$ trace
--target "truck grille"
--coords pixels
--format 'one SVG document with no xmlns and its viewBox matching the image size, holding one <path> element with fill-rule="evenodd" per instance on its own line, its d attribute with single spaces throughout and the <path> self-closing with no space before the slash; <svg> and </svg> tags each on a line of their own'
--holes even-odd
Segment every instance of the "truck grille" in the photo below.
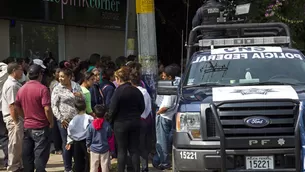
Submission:
<svg viewBox="0 0 305 172">
<path fill-rule="evenodd" d="M 217 109 L 222 126 L 226 137 L 236 137 L 259 136 L 290 136 L 294 135 L 294 130 L 298 112 L 298 105 L 292 102 L 252 102 L 250 103 L 230 103 L 221 105 Z M 260 128 L 256 128 L 250 127 L 245 124 L 245 118 L 249 117 L 256 116 L 266 117 L 270 119 L 270 124 L 264 127 Z M 217 137 L 217 131 L 214 119 L 210 109 L 206 109 L 206 115 L 207 137 Z"/>
</svg>

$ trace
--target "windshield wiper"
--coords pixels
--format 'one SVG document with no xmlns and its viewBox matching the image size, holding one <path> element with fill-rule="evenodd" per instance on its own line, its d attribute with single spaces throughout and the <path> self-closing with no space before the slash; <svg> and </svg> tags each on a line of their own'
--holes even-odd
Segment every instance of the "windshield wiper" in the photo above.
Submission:
<svg viewBox="0 0 305 172">
<path fill-rule="evenodd" d="M 293 85 L 299 85 L 297 84 L 289 83 L 277 81 L 266 81 L 262 82 L 248 83 L 238 84 L 238 86 L 248 86 L 263 85 L 291 85 L 295 86 Z"/>
<path fill-rule="evenodd" d="M 199 87 L 217 87 L 228 86 L 232 86 L 230 85 L 218 83 L 214 83 L 212 82 L 210 83 L 201 83 L 203 84 L 190 85 L 184 86 L 184 88 Z"/>
</svg>

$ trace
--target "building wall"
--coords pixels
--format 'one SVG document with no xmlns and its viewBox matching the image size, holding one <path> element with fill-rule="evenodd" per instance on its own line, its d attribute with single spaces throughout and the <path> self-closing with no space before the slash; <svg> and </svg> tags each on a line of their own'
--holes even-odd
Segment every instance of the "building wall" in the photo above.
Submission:
<svg viewBox="0 0 305 172">
<path fill-rule="evenodd" d="M 114 59 L 120 56 L 124 55 L 125 35 L 125 31 L 107 30 L 98 29 L 92 28 L 88 28 L 76 27 L 66 26 L 65 31 L 65 44 L 66 52 L 65 54 L 67 59 L 75 57 L 80 57 L 83 59 L 89 58 L 90 55 L 94 53 L 98 53 L 102 55 L 110 55 Z"/>
<path fill-rule="evenodd" d="M 107 55 L 111 56 L 113 60 L 119 56 L 124 55 L 125 36 L 125 32 L 116 30 L 110 30 L 91 28 L 78 27 L 68 26 L 57 26 L 53 25 L 57 27 L 58 39 L 57 39 L 58 52 L 54 54 L 58 54 L 60 60 L 69 59 L 75 57 L 80 57 L 83 59 L 89 58 L 91 54 L 96 53 L 103 55 Z M 10 20 L 0 20 L 0 62 L 6 58 L 11 55 L 10 44 L 10 36 L 14 35 L 20 41 L 20 28 L 16 26 L 15 28 L 10 28 Z M 21 22 L 17 21 L 17 23 L 22 23 L 25 29 L 28 26 L 39 27 L 43 25 L 37 23 Z M 41 50 L 41 46 L 47 48 L 47 43 L 46 45 L 42 44 L 43 40 L 39 45 Z M 28 32 L 24 32 L 24 41 L 27 41 L 26 37 Z M 21 49 L 15 50 L 20 54 Z M 18 44 L 22 44 L 19 41 Z"/>
<path fill-rule="evenodd" d="M 9 20 L 1 20 L 0 18 L 0 59 L 1 61 L 7 58 L 8 56 L 9 58 L 10 52 L 10 44 L 9 40 L 10 42 L 9 31 L 9 24 L 10 24 Z"/>
</svg>

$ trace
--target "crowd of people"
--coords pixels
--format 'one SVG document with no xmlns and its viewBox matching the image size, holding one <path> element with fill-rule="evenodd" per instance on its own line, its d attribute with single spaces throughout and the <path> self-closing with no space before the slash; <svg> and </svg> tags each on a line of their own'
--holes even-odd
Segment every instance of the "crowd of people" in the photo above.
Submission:
<svg viewBox="0 0 305 172">
<path fill-rule="evenodd" d="M 46 165 L 49 159 L 50 152 L 57 154 L 62 154 L 65 171 L 86 172 L 109 172 L 111 158 L 117 158 L 118 171 L 123 172 L 127 167 L 127 171 L 143 172 L 148 171 L 148 160 L 154 146 L 153 141 L 153 133 L 156 134 L 155 146 L 156 152 L 153 158 L 153 166 L 162 170 L 171 168 L 170 157 L 173 120 L 176 111 L 175 104 L 178 97 L 172 96 L 158 95 L 156 101 L 152 101 L 152 93 L 149 85 L 142 79 L 141 64 L 137 62 L 137 56 L 119 57 L 113 62 L 110 57 L 102 57 L 98 54 L 92 54 L 88 60 L 82 61 L 79 57 L 57 63 L 49 53 L 45 59 L 16 59 L 11 57 L 0 63 L 0 92 L 1 96 L 0 143 L 5 155 L 5 161 L 3 165 L 9 172 L 17 172 L 21 171 L 28 172 L 45 172 Z M 160 80 L 179 80 L 180 67 L 174 64 L 164 67 L 159 63 Z M 52 142 L 55 150 L 50 151 Z"/>
</svg>

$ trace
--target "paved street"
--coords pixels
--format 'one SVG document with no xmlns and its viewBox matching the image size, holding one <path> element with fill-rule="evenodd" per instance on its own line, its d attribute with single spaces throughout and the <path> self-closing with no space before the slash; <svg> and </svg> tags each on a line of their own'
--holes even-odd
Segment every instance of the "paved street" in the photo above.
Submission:
<svg viewBox="0 0 305 172">
<path fill-rule="evenodd" d="M 62 157 L 61 155 L 55 155 L 51 154 L 50 157 L 49 162 L 48 162 L 46 171 L 51 172 L 63 172 L 64 170 L 63 164 Z M 157 170 L 153 168 L 151 164 L 150 165 L 150 170 L 148 171 L 153 172 L 160 172 L 160 170 Z M 4 155 L 2 150 L 0 150 L 0 158 L 2 162 Z M 116 160 L 113 160 L 112 163 L 113 164 L 116 164 Z M 4 170 L 0 170 L 0 172 L 5 172 Z M 113 172 L 117 170 L 112 170 Z M 112 165 L 114 166 L 116 165 Z"/>
</svg>

